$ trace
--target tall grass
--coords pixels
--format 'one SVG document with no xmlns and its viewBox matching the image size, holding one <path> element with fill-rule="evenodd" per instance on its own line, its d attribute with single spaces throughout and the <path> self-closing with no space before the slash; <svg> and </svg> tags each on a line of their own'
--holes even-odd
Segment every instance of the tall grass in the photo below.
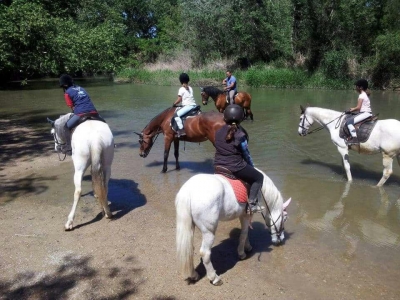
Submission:
<svg viewBox="0 0 400 300">
<path fill-rule="evenodd" d="M 326 89 L 351 89 L 353 86 L 353 81 L 346 79 L 331 79 L 324 76 L 322 72 L 318 72 L 310 74 L 302 69 L 277 68 L 269 67 L 253 67 L 246 70 L 237 70 L 233 71 L 234 76 L 238 79 L 240 86 L 264 87 L 273 88 L 306 88 L 311 89 L 315 88 Z M 222 84 L 222 81 L 225 77 L 225 70 L 206 69 L 182 70 L 174 70 L 164 69 L 160 70 L 138 69 L 129 68 L 122 70 L 115 75 L 115 81 L 120 82 L 120 81 L 158 85 L 169 86 L 176 86 L 180 84 L 178 79 L 181 72 L 187 72 L 190 77 L 190 84 L 193 86 L 204 86 L 211 85 L 218 86 Z"/>
</svg>

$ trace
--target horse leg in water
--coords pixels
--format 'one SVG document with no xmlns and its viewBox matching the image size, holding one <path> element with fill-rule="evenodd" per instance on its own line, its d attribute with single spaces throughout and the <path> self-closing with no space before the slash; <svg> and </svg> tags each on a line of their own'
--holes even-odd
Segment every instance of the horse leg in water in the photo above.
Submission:
<svg viewBox="0 0 400 300">
<path fill-rule="evenodd" d="M 174 154 L 176 162 L 176 170 L 180 170 L 179 157 L 179 141 L 180 140 L 176 139 L 174 141 Z"/>
<path fill-rule="evenodd" d="M 253 114 L 251 110 L 249 109 L 251 108 L 245 108 L 246 113 L 245 114 L 245 119 L 249 118 L 247 117 L 250 116 L 250 118 L 253 122 Z"/>
<path fill-rule="evenodd" d="M 393 172 L 392 168 L 393 158 L 388 155 L 384 153 L 383 154 L 383 167 L 384 165 L 383 175 L 377 186 L 382 186 L 387 180 Z M 399 159 L 398 155 L 397 158 L 400 165 Z"/>
<path fill-rule="evenodd" d="M 73 228 L 73 222 L 76 209 L 79 200 L 81 195 L 81 186 L 83 175 L 90 163 L 90 160 L 86 157 L 74 157 L 73 161 L 75 170 L 74 177 L 75 192 L 74 193 L 74 200 L 73 205 L 66 224 L 65 225 L 65 230 L 72 230 Z"/>
<path fill-rule="evenodd" d="M 249 242 L 248 235 L 248 230 L 250 221 L 249 216 L 250 215 L 244 214 L 240 217 L 241 229 L 241 233 L 239 238 L 238 253 L 240 259 L 242 260 L 246 258 L 246 254 L 245 251 L 249 253 L 252 249 L 252 247 Z"/>
<path fill-rule="evenodd" d="M 214 231 L 209 230 L 205 225 L 199 227 L 202 233 L 202 244 L 200 250 L 200 254 L 202 257 L 203 265 L 205 266 L 208 279 L 210 280 L 213 285 L 220 285 L 223 283 L 220 277 L 217 275 L 215 270 L 211 262 L 211 249 L 214 242 L 215 236 L 215 231 L 216 227 L 215 226 Z"/>
<path fill-rule="evenodd" d="M 347 176 L 348 181 L 352 181 L 352 175 L 351 173 L 349 160 L 348 149 L 346 148 L 342 148 L 338 146 L 338 150 L 342 157 L 343 165 L 344 168 Z"/>
<path fill-rule="evenodd" d="M 167 165 L 169 154 L 170 149 L 172 142 L 172 138 L 166 135 L 164 137 L 164 145 L 165 143 L 164 150 L 164 159 L 162 173 L 166 173 L 167 169 Z"/>
</svg>

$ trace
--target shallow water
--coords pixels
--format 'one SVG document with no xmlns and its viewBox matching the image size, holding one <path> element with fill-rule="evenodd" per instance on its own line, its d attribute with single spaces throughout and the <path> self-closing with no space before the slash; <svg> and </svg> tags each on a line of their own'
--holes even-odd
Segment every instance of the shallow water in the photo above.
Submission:
<svg viewBox="0 0 400 300">
<path fill-rule="evenodd" d="M 253 98 L 252 108 L 255 121 L 242 123 L 250 135 L 250 150 L 256 166 L 265 171 L 286 198 L 292 197 L 292 203 L 289 209 L 290 218 L 286 227 L 290 237 L 287 242 L 310 241 L 316 247 L 329 248 L 332 255 L 341 256 L 365 267 L 379 264 L 393 275 L 400 275 L 399 241 L 400 237 L 400 168 L 394 162 L 394 173 L 383 188 L 374 188 L 382 174 L 382 155 L 365 156 L 350 151 L 350 160 L 354 183 L 348 184 L 341 163 L 341 158 L 335 147 L 330 141 L 327 130 L 305 137 L 300 137 L 297 132 L 300 113 L 299 104 L 342 110 L 355 106 L 357 95 L 354 91 L 288 90 L 255 89 L 248 88 Z M 173 212 L 173 199 L 180 186 L 191 176 L 201 172 L 212 173 L 213 146 L 208 142 L 199 144 L 181 143 L 180 159 L 182 171 L 176 173 L 172 151 L 169 158 L 168 173 L 161 174 L 163 151 L 163 140 L 161 135 L 146 159 L 138 160 L 138 141 L 134 131 L 140 132 L 153 117 L 172 104 L 176 97 L 178 86 L 168 87 L 141 85 L 84 82 L 84 86 L 90 94 L 101 114 L 108 122 L 114 134 L 117 146 L 110 189 L 110 201 L 116 203 L 116 207 L 130 203 L 132 209 L 149 201 L 164 201 L 170 204 L 168 210 Z M 48 126 L 45 122 L 45 117 L 55 118 L 59 115 L 68 112 L 63 100 L 62 91 L 52 82 L 48 82 L 45 87 L 29 90 L 0 91 L 0 119 L 24 115 L 28 122 L 33 121 L 37 128 Z M 371 97 L 373 111 L 379 114 L 380 119 L 400 118 L 400 93 L 374 91 Z M 211 101 L 208 106 L 202 106 L 203 111 L 216 110 Z M 126 183 L 133 180 L 137 184 L 134 190 Z M 200 104 L 200 92 L 196 86 L 196 100 Z M 70 171 L 70 165 L 64 167 L 64 172 Z M 137 198 L 132 205 L 132 194 Z M 48 147 L 52 147 L 50 135 Z"/>
</svg>

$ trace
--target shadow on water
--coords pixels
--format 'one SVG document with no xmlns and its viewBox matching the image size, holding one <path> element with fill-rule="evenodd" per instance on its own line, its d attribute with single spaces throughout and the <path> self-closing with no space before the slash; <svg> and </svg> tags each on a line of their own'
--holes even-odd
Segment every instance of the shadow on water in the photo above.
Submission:
<svg viewBox="0 0 400 300">
<path fill-rule="evenodd" d="M 108 199 L 110 203 L 109 205 L 110 209 L 113 214 L 113 220 L 121 218 L 136 208 L 140 207 L 146 204 L 147 201 L 145 196 L 141 193 L 136 182 L 126 179 L 113 179 L 111 178 L 109 182 L 108 189 Z M 75 229 L 100 221 L 103 217 L 103 213 L 101 212 L 93 219 L 87 222 L 74 226 L 74 230 Z M 87 181 L 91 182 L 91 175 L 87 175 L 83 177 L 83 181 Z M 81 196 L 83 197 L 89 194 L 94 196 L 93 191 Z"/>
<path fill-rule="evenodd" d="M 2 141 L 0 149 L 0 161 L 3 165 L 0 170 L 4 170 L 4 163 L 8 162 L 15 159 L 30 159 L 36 157 L 43 156 L 45 152 L 53 151 L 53 139 L 50 133 L 50 127 L 45 118 L 46 112 L 45 110 L 35 110 L 28 113 L 6 114 L 0 114 L 0 140 Z"/>
<path fill-rule="evenodd" d="M 240 260 L 237 251 L 241 229 L 239 228 L 233 228 L 229 234 L 229 238 L 224 240 L 219 244 L 213 247 L 211 251 L 211 261 L 218 275 L 222 275 L 234 267 Z M 258 222 L 253 222 L 252 225 L 253 229 L 249 231 L 249 242 L 253 248 L 252 251 L 246 253 L 247 255 L 247 259 L 256 255 L 260 257 L 262 253 L 267 253 L 273 250 L 271 236 L 264 223 Z M 206 276 L 206 270 L 201 260 L 196 269 L 201 279 Z M 285 232 L 285 242 L 293 234 Z"/>
<path fill-rule="evenodd" d="M 26 195 L 31 194 L 37 195 L 46 192 L 48 188 L 48 181 L 53 181 L 57 179 L 57 176 L 45 177 L 34 175 L 30 175 L 23 178 L 10 180 L 0 176 L 0 186 L 2 187 L 0 190 L 0 199 L 6 199 L 0 201 L 0 205 Z"/>
<path fill-rule="evenodd" d="M 371 181 L 372 183 L 377 184 L 382 176 L 382 172 L 371 171 L 367 169 L 362 165 L 355 163 L 353 164 L 350 162 L 353 179 L 357 178 L 359 179 Z M 317 165 L 325 167 L 331 169 L 335 173 L 340 175 L 347 180 L 346 174 L 344 169 L 341 164 L 333 164 L 315 160 L 307 159 L 300 162 L 304 165 Z M 392 174 L 385 184 L 385 186 L 391 185 L 395 185 L 396 183 L 400 181 L 400 176 Z M 394 172 L 396 172 L 395 167 L 394 165 Z"/>
<path fill-rule="evenodd" d="M 66 299 L 70 297 L 72 293 L 81 295 L 82 299 L 85 294 L 93 299 L 125 299 L 137 292 L 140 282 L 132 280 L 132 276 L 141 276 L 142 270 L 131 267 L 125 268 L 131 258 L 125 258 L 125 265 L 124 269 L 113 266 L 102 268 L 98 270 L 90 266 L 91 257 L 84 257 L 69 254 L 63 257 L 61 261 L 57 263 L 57 269 L 51 272 L 47 272 L 43 276 L 43 272 L 38 273 L 30 272 L 19 273 L 16 277 L 6 281 L 0 281 L 0 299 Z M 111 288 L 107 283 L 112 278 L 119 286 Z"/>
<path fill-rule="evenodd" d="M 213 159 L 207 159 L 201 162 L 187 161 L 179 161 L 180 166 L 181 170 L 184 169 L 188 169 L 191 173 L 195 174 L 202 173 L 214 174 L 213 167 Z M 163 165 L 163 161 L 161 160 L 159 161 L 153 161 L 145 166 L 148 167 L 160 167 L 160 171 L 161 170 Z M 173 161 L 169 161 L 167 165 L 168 165 L 168 169 L 167 172 L 180 171 L 175 169 L 175 158 L 173 158 Z"/>
</svg>

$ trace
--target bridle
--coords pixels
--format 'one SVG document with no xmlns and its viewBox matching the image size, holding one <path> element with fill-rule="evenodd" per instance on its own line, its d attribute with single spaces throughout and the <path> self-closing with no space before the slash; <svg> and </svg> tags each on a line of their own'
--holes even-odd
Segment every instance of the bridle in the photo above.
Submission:
<svg viewBox="0 0 400 300">
<path fill-rule="evenodd" d="M 268 224 L 266 219 L 266 215 L 262 212 L 261 213 L 266 225 L 269 229 L 272 235 L 271 227 L 272 229 L 272 226 L 275 230 L 275 234 L 277 235 L 278 244 L 282 242 L 281 237 L 281 235 L 284 231 L 284 209 L 274 222 L 271 211 L 269 207 L 263 194 L 261 193 L 263 197 L 269 216 L 270 220 L 272 220 L 272 225 Z M 278 224 L 279 219 L 282 219 L 279 227 L 279 231 L 278 229 L 277 222 Z"/>
<path fill-rule="evenodd" d="M 207 105 L 208 103 L 209 98 L 210 96 L 206 93 L 203 91 L 201 93 L 202 97 L 202 101 L 203 105 Z M 205 95 L 208 97 L 203 96 Z"/>
<path fill-rule="evenodd" d="M 156 132 L 151 138 L 151 144 L 144 152 L 145 155 L 142 157 L 146 157 L 149 153 L 151 150 L 151 149 L 155 143 L 156 140 L 159 134 L 162 132 L 161 127 L 159 127 Z M 146 142 L 143 138 L 144 135 L 142 131 L 141 133 L 133 132 L 139 136 L 139 143 L 142 147 L 143 144 L 149 144 L 149 142 Z"/>
<path fill-rule="evenodd" d="M 325 128 L 325 126 L 329 124 L 338 119 L 338 121 L 334 128 L 336 128 L 340 125 L 340 121 L 342 116 L 346 114 L 344 113 L 343 113 L 338 117 L 332 120 L 327 123 L 320 126 L 310 131 L 308 131 L 308 128 L 312 125 L 307 118 L 306 114 L 305 116 L 305 111 L 302 113 L 303 117 L 302 124 L 298 126 L 303 129 L 304 135 L 308 135 L 321 130 Z M 307 129 L 305 126 L 305 122 L 306 120 L 309 125 L 309 126 Z"/>
<path fill-rule="evenodd" d="M 54 129 L 54 133 L 53 131 L 52 133 L 54 140 L 55 144 L 58 146 L 63 146 L 67 144 L 68 143 L 60 143 L 57 137 L 57 135 Z M 65 153 L 63 158 L 61 158 L 61 150 L 57 150 L 57 154 L 58 154 L 59 161 L 64 161 L 66 157 L 66 153 Z M 56 149 L 60 149 L 62 147 L 56 147 Z"/>
</svg>

